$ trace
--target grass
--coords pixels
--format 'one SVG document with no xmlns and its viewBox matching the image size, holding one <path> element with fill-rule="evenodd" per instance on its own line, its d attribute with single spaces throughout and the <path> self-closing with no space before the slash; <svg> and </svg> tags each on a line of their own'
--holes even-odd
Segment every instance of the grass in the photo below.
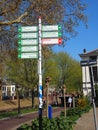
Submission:
<svg viewBox="0 0 98 130">
<path fill-rule="evenodd" d="M 0 119 L 11 117 L 18 116 L 18 111 L 16 110 L 11 110 L 13 111 L 9 111 L 1 112 L 0 115 Z M 27 109 L 22 109 L 20 112 L 20 114 L 24 114 L 29 113 L 36 111 L 37 111 L 37 108 L 33 109 L 35 108 L 29 108 Z"/>
<path fill-rule="evenodd" d="M 18 109 L 17 111 L 18 107 L 18 101 L 16 100 L 8 100 L 4 101 L 0 101 L 0 112 L 1 110 L 0 115 L 0 119 L 10 117 L 17 116 L 18 114 Z M 28 99 L 21 99 L 20 102 L 21 111 L 20 109 L 21 114 L 24 114 L 33 112 L 37 110 L 38 108 L 39 107 L 35 108 L 31 108 L 32 105 L 31 98 L 26 98 Z M 35 98 L 35 102 L 34 106 L 35 106 L 39 105 L 37 104 L 38 102 L 38 98 Z M 25 108 L 27 109 L 22 109 Z"/>
</svg>

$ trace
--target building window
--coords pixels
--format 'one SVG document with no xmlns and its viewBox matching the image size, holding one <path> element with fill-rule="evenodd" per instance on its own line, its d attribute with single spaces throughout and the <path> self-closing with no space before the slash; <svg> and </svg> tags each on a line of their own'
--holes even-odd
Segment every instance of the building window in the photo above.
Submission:
<svg viewBox="0 0 98 130">
<path fill-rule="evenodd" d="M 96 65 L 94 68 L 93 66 L 93 72 L 94 78 L 94 82 L 98 82 L 98 70 Z"/>
<path fill-rule="evenodd" d="M 2 91 L 6 91 L 6 87 L 2 87 Z"/>
<path fill-rule="evenodd" d="M 93 66 L 91 70 L 91 66 L 90 69 L 90 78 L 92 73 L 93 74 L 94 82 L 97 83 L 98 83 L 98 71 L 97 66 Z M 93 72 L 91 72 L 92 69 Z"/>
<path fill-rule="evenodd" d="M 16 88 L 12 87 L 12 91 L 15 91 L 15 89 Z"/>
<path fill-rule="evenodd" d="M 98 56 L 90 56 L 90 60 L 92 61 L 96 61 L 97 57 Z"/>
</svg>

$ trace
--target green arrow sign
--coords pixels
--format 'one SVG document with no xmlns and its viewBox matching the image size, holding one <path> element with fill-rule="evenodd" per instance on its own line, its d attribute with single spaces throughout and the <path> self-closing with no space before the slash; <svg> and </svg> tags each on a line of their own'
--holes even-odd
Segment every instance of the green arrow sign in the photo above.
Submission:
<svg viewBox="0 0 98 130">
<path fill-rule="evenodd" d="M 28 39 L 33 38 L 38 38 L 38 33 L 20 33 L 22 34 L 18 34 L 18 38 Z"/>
<path fill-rule="evenodd" d="M 18 32 L 34 32 L 38 31 L 38 27 L 36 26 L 23 26 L 18 28 Z"/>
<path fill-rule="evenodd" d="M 38 45 L 38 39 L 19 39 L 18 42 L 19 45 Z"/>
<path fill-rule="evenodd" d="M 20 46 L 18 49 L 19 52 L 33 52 L 38 51 L 38 46 Z"/>
<path fill-rule="evenodd" d="M 42 31 L 56 31 L 61 30 L 61 26 L 59 25 L 45 25 L 43 26 L 42 27 Z"/>
<path fill-rule="evenodd" d="M 38 53 L 36 51 L 35 53 L 33 52 L 31 53 L 24 53 L 18 54 L 18 58 L 21 59 L 29 59 L 29 58 L 33 59 L 37 59 L 38 57 Z"/>
<path fill-rule="evenodd" d="M 42 34 L 42 38 L 52 38 L 61 37 L 62 36 L 61 32 L 43 32 Z"/>
</svg>

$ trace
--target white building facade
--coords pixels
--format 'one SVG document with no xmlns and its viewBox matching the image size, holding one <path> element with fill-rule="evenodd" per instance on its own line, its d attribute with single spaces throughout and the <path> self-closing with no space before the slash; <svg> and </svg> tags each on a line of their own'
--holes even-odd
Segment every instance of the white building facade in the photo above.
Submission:
<svg viewBox="0 0 98 130">
<path fill-rule="evenodd" d="M 16 85 L 2 85 L 2 99 L 8 97 L 12 99 L 14 99 L 15 95 L 16 95 L 15 86 Z"/>
<path fill-rule="evenodd" d="M 92 92 L 93 91 L 94 91 L 92 87 L 93 86 L 96 84 L 97 86 L 98 84 L 98 49 L 88 52 L 87 53 L 85 49 L 84 48 L 84 53 L 83 54 L 79 54 L 79 55 L 81 58 L 81 62 L 80 62 L 82 69 L 82 75 L 83 89 L 83 93 L 85 96 L 89 94 L 89 96 Z"/>
</svg>

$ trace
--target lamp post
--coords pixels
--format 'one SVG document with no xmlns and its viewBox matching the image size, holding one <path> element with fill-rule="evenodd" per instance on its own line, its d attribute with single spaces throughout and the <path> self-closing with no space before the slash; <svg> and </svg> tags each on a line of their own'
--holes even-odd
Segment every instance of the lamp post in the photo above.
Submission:
<svg viewBox="0 0 98 130">
<path fill-rule="evenodd" d="M 48 118 L 48 92 L 49 82 L 51 81 L 50 77 L 46 77 L 45 81 L 46 85 L 46 108 L 47 110 L 46 115 Z"/>
<path fill-rule="evenodd" d="M 63 85 L 63 90 L 64 102 L 64 112 L 66 118 L 66 99 L 65 95 L 66 91 L 66 87 L 67 86 Z"/>
<path fill-rule="evenodd" d="M 16 85 L 17 93 L 18 105 L 18 115 L 20 115 L 20 89 L 21 89 L 19 85 Z"/>
</svg>

